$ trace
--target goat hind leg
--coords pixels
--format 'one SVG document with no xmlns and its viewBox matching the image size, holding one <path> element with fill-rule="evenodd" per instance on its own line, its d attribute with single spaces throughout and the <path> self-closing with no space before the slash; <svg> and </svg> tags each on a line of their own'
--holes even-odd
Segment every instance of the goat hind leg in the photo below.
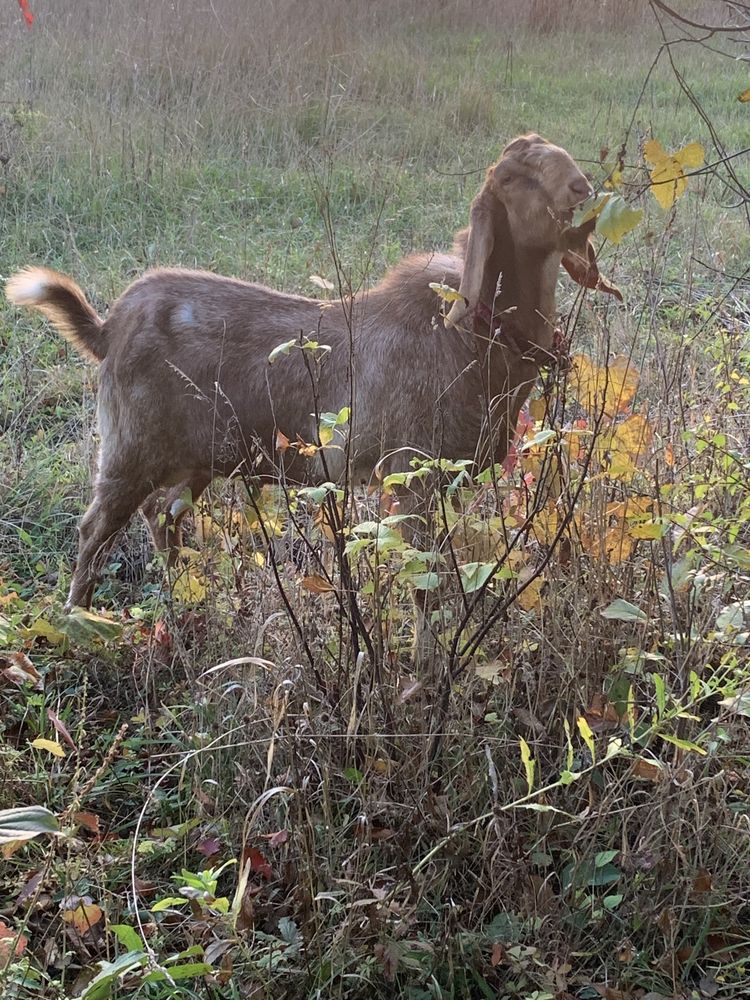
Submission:
<svg viewBox="0 0 750 1000">
<path fill-rule="evenodd" d="M 155 547 L 166 556 L 167 567 L 172 567 L 182 546 L 182 519 L 190 508 L 190 504 L 180 502 L 186 493 L 190 492 L 191 502 L 195 503 L 211 481 L 211 476 L 196 474 L 167 489 L 160 489 L 151 493 L 141 505 L 141 510 L 147 522 Z"/>
<path fill-rule="evenodd" d="M 151 487 L 146 483 L 124 479 L 100 478 L 95 487 L 94 498 L 82 519 L 79 528 L 79 543 L 78 556 L 65 609 L 69 611 L 74 607 L 90 608 L 94 589 L 116 535 L 128 522 Z"/>
</svg>

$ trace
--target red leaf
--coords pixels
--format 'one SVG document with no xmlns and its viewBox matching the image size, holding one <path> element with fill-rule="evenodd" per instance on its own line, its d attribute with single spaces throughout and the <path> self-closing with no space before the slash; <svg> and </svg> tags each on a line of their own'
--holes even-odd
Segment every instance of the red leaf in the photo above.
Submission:
<svg viewBox="0 0 750 1000">
<path fill-rule="evenodd" d="M 98 835 L 100 831 L 100 820 L 98 816 L 90 812 L 75 812 L 73 816 L 74 821 L 92 833 Z"/>
<path fill-rule="evenodd" d="M 264 856 L 258 849 L 251 847 L 246 847 L 243 851 L 242 860 L 243 867 L 248 860 L 250 864 L 250 870 L 260 875 L 267 880 L 273 879 L 273 869 Z"/>
<path fill-rule="evenodd" d="M 172 645 L 172 639 L 167 625 L 162 619 L 158 619 L 154 625 L 152 634 L 155 642 L 166 650 L 170 649 Z"/>
<path fill-rule="evenodd" d="M 19 5 L 26 23 L 29 28 L 33 25 L 34 17 L 30 9 L 28 0 L 18 0 Z"/>
<path fill-rule="evenodd" d="M 4 966 L 12 956 L 20 956 L 24 951 L 28 943 L 28 938 L 22 934 L 18 934 L 10 927 L 0 920 L 0 961 Z"/>
<path fill-rule="evenodd" d="M 502 464 L 503 469 L 508 475 L 512 474 L 518 462 L 518 452 L 514 444 L 511 444 L 505 459 Z"/>
<path fill-rule="evenodd" d="M 221 849 L 221 844 L 218 837 L 209 837 L 200 841 L 196 846 L 196 850 L 208 858 L 213 856 L 219 853 Z"/>
<path fill-rule="evenodd" d="M 48 718 L 57 732 L 68 745 L 76 752 L 77 747 L 64 723 L 63 723 L 52 709 L 48 708 L 47 713 Z"/>
<path fill-rule="evenodd" d="M 273 833 L 262 835 L 268 842 L 270 847 L 277 847 L 285 844 L 288 840 L 288 831 L 284 828 Z"/>
<path fill-rule="evenodd" d="M 0 657 L 0 663 L 4 666 L 7 662 L 8 666 L 0 674 L 5 679 L 19 686 L 31 683 L 36 690 L 43 690 L 44 684 L 43 679 L 25 653 L 16 652 Z"/>
</svg>

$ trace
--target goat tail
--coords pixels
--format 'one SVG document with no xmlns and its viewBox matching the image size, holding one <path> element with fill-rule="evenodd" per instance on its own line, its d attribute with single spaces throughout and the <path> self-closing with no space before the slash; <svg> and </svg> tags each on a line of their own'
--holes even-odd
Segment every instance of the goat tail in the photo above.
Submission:
<svg viewBox="0 0 750 1000">
<path fill-rule="evenodd" d="M 76 283 L 70 278 L 50 269 L 39 267 L 29 267 L 13 275 L 6 284 L 5 292 L 7 298 L 12 304 L 34 308 L 40 311 L 73 346 L 81 354 L 91 360 L 99 362 L 105 358 L 108 345 L 103 331 L 104 323 Z"/>
</svg>

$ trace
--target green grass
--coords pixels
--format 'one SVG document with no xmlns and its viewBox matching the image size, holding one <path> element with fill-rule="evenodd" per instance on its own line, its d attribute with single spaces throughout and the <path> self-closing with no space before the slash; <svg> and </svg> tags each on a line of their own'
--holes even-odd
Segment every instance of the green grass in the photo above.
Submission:
<svg viewBox="0 0 750 1000">
<path fill-rule="evenodd" d="M 656 441 L 633 478 L 612 476 L 600 454 L 588 480 L 576 455 L 528 455 L 520 472 L 564 462 L 570 490 L 582 485 L 571 524 L 547 569 L 539 607 L 512 604 L 468 657 L 452 662 L 446 652 L 465 603 L 450 572 L 441 599 L 443 645 L 421 660 L 412 649 L 415 616 L 399 546 L 382 561 L 365 553 L 351 562 L 357 598 L 375 658 L 357 656 L 341 563 L 304 507 L 293 510 L 332 574 L 337 594 L 315 594 L 300 584 L 322 566 L 280 560 L 275 572 L 240 485 L 214 488 L 209 536 L 190 564 L 201 599 L 171 601 L 139 524 L 115 551 L 97 599 L 107 619 L 69 621 L 61 610 L 95 454 L 95 373 L 40 321 L 0 303 L 0 671 L 23 652 L 44 678 L 44 689 L 0 682 L 0 808 L 46 804 L 67 833 L 62 839 L 38 838 L 7 857 L 0 880 L 1 921 L 29 939 L 15 963 L 0 946 L 0 981 L 9 996 L 66 999 L 79 995 L 100 962 L 138 949 L 114 925 L 137 929 L 160 963 L 192 946 L 213 968 L 170 985 L 134 974 L 113 988 L 113 997 L 512 997 L 593 996 L 591 984 L 685 996 L 716 979 L 721 998 L 747 991 L 747 705 L 747 649 L 721 623 L 748 595 L 748 328 L 746 268 L 750 243 L 747 221 L 720 168 L 696 179 L 670 216 L 630 188 L 646 218 L 618 247 L 604 247 L 601 267 L 627 294 L 623 309 L 587 300 L 575 324 L 574 348 L 602 363 L 629 354 L 641 380 L 629 413 L 646 413 Z M 311 274 L 334 275 L 320 207 L 327 202 L 341 263 L 354 285 L 375 280 L 406 251 L 449 246 L 487 167 L 513 135 L 533 128 L 569 149 L 601 181 L 599 150 L 627 144 L 628 179 L 643 183 L 641 141 L 654 135 L 668 149 L 701 140 L 710 163 L 721 157 L 663 57 L 637 103 L 660 40 L 648 8 L 611 14 L 572 4 L 567 30 L 544 31 L 543 3 L 455 7 L 438 14 L 408 3 L 296 6 L 214 4 L 36 2 L 37 25 L 27 33 L 13 3 L 0 10 L 0 243 L 0 279 L 33 262 L 73 274 L 102 310 L 145 268 L 162 263 L 201 267 L 311 294 Z M 746 64 L 696 45 L 680 44 L 674 56 L 729 153 L 750 147 Z M 249 888 L 230 917 L 208 899 L 154 914 L 155 901 L 178 894 L 180 870 L 196 872 L 232 859 L 249 860 Z M 638 541 L 623 561 L 602 556 L 629 524 L 617 503 L 647 497 L 671 528 L 662 539 Z M 493 497 L 466 492 L 456 534 L 459 562 L 483 561 L 461 536 L 492 537 Z M 587 416 L 572 374 L 553 421 L 569 447 L 568 421 Z M 90 897 L 106 916 L 76 932 L 71 897 Z M 499 582 L 465 625 L 475 636 L 506 593 Z M 647 623 L 601 617 L 617 597 L 643 609 Z M 234 904 L 242 864 L 224 870 L 215 893 Z M 522 573 L 545 551 L 542 525 L 524 544 Z M 500 499 L 508 510 L 525 501 L 520 473 Z M 29 745 L 39 736 L 62 741 L 65 759 Z M 570 284 L 561 280 L 559 302 L 565 312 L 574 301 Z M 81 811 L 98 816 L 98 834 L 73 817 Z M 536 763 L 533 778 L 522 762 L 521 739 Z M 745 185 L 750 178 L 746 156 L 733 162 Z M 437 763 L 427 755 L 443 733 Z"/>
</svg>

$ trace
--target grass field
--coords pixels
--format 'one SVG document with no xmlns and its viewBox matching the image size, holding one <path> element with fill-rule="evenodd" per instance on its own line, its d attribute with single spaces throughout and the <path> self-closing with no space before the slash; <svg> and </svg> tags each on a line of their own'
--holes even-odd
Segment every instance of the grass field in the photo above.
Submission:
<svg viewBox="0 0 750 1000">
<path fill-rule="evenodd" d="M 750 309 L 748 305 L 750 105 L 736 100 L 748 87 L 748 32 L 718 34 L 697 45 L 657 5 L 529 3 L 295 2 L 36 0 L 30 31 L 12 1 L 0 6 L 0 280 L 34 262 L 72 274 L 102 310 L 147 266 L 192 265 L 314 295 L 310 275 L 335 278 L 334 256 L 352 289 L 375 280 L 407 251 L 449 246 L 487 167 L 513 135 L 533 129 L 566 147 L 601 186 L 624 143 L 624 195 L 645 217 L 619 245 L 603 244 L 600 267 L 624 290 L 625 306 L 594 300 L 561 278 L 558 300 L 580 359 L 542 418 L 557 434 L 529 446 L 493 504 L 474 481 L 454 490 L 450 515 L 460 570 L 446 576 L 434 650 L 416 657 L 407 545 L 396 535 L 386 556 L 364 545 L 342 564 L 313 508 L 266 493 L 255 511 L 241 483 L 214 487 L 208 507 L 195 512 L 196 544 L 171 597 L 140 525 L 133 525 L 111 559 L 90 618 L 61 613 L 95 454 L 96 373 L 40 320 L 0 304 L 0 808 L 46 806 L 35 838 L 7 845 L 0 873 L 0 990 L 14 998 L 499 997 L 523 1000 L 736 997 L 750 993 L 750 759 L 747 646 L 750 617 Z M 669 151 L 699 141 L 712 168 L 696 174 L 672 210 L 661 210 L 649 189 L 642 144 L 654 137 Z M 329 594 L 302 586 L 322 570 L 275 559 L 264 542 L 282 525 L 311 539 L 335 585 Z M 497 519 L 534 514 L 501 578 L 474 588 L 498 554 Z M 614 377 L 630 364 L 620 403 L 596 422 L 582 382 Z M 743 16 L 717 1 L 674 5 L 699 21 Z M 628 435 L 636 425 L 649 444 L 639 450 Z M 370 517 L 359 504 L 346 522 Z"/>
</svg>

